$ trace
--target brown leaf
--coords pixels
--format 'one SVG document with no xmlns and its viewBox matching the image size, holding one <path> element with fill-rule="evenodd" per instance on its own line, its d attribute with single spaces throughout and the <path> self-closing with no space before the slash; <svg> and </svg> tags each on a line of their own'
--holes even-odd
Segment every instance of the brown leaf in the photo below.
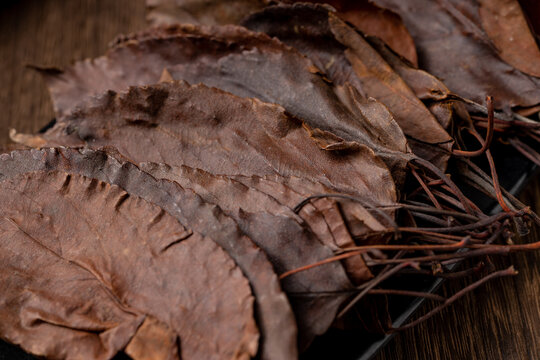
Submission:
<svg viewBox="0 0 540 360">
<path fill-rule="evenodd" d="M 517 0 L 479 0 L 479 14 L 483 28 L 497 49 L 499 55 L 503 60 L 517 69 L 525 73 L 536 77 L 540 77 L 540 50 L 533 35 L 530 31 L 525 17 Z"/>
<path fill-rule="evenodd" d="M 0 157 L 0 181 L 18 176 L 19 174 L 36 171 L 49 171 L 58 170 L 84 176 L 120 186 L 132 195 L 139 196 L 149 202 L 157 205 L 176 218 L 182 223 L 191 225 L 194 230 L 210 237 L 226 250 L 242 270 L 249 281 L 256 298 L 256 316 L 262 337 L 260 347 L 262 358 L 272 358 L 293 359 L 297 357 L 296 325 L 289 304 L 281 289 L 273 268 L 266 256 L 249 238 L 242 234 L 233 220 L 227 217 L 215 206 L 202 201 L 195 193 L 169 181 L 157 180 L 130 163 L 104 152 L 85 149 L 59 149 L 16 151 Z"/>
<path fill-rule="evenodd" d="M 324 4 L 328 4 L 335 8 L 342 19 L 349 22 L 365 34 L 378 37 L 394 50 L 413 64 L 417 65 L 417 57 L 414 42 L 399 16 L 390 10 L 381 8 L 372 3 L 368 0 L 328 0 L 292 1 L 289 0 L 284 3 L 305 2 Z"/>
<path fill-rule="evenodd" d="M 540 104 L 540 79 L 526 75 L 500 59 L 494 46 L 479 25 L 481 21 L 478 12 L 478 5 L 477 1 L 459 0 L 441 0 L 437 1 L 425 0 L 373 0 L 377 5 L 390 9 L 400 15 L 414 39 L 418 52 L 419 66 L 443 80 L 450 90 L 456 93 L 482 104 L 487 94 L 493 96 L 496 108 L 506 108 L 518 106 L 528 107 Z"/>
<path fill-rule="evenodd" d="M 158 85 L 131 89 L 127 93 L 116 95 L 108 93 L 61 121 L 43 137 L 61 144 L 66 137 L 73 144 L 75 138 L 87 140 L 91 147 L 115 146 L 126 157 L 137 163 L 148 161 L 168 163 L 175 166 L 185 165 L 218 174 L 243 175 L 270 175 L 297 176 L 328 184 L 329 187 L 367 197 L 375 203 L 395 203 L 395 188 L 385 166 L 369 149 L 359 145 L 356 151 L 344 154 L 321 150 L 310 138 L 300 122 L 287 116 L 280 107 L 238 97 L 201 86 L 192 87 L 184 83 L 165 83 Z M 244 222 L 243 230 L 252 235 L 262 234 L 271 240 L 253 239 L 275 259 L 282 259 L 276 269 L 282 272 L 332 256 L 330 249 L 304 253 L 310 258 L 291 256 L 294 252 L 282 252 L 284 239 L 310 239 L 300 226 L 282 221 L 276 226 L 275 219 L 266 214 L 248 214 L 244 212 L 236 217 Z M 322 316 L 309 318 L 308 327 L 302 328 L 307 343 L 316 335 L 326 330 L 343 299 L 300 299 L 314 303 L 314 309 L 322 308 L 328 302 L 334 311 L 326 310 L 323 315 L 331 318 L 322 322 Z M 303 288 L 309 288 L 309 284 L 317 281 L 304 282 Z M 341 287 L 342 282 L 333 280 Z"/>
<path fill-rule="evenodd" d="M 324 183 L 338 191 L 347 191 L 366 198 L 377 204 L 395 202 L 395 189 L 384 164 L 368 149 L 360 145 L 352 152 L 341 154 L 331 151 L 320 150 L 297 120 L 289 118 L 280 107 L 241 98 L 202 86 L 192 87 L 184 83 L 167 83 L 143 88 L 131 88 L 128 93 L 117 95 L 109 93 L 93 100 L 93 104 L 79 110 L 57 124 L 58 125 L 43 136 L 61 144 L 64 137 L 86 139 L 91 147 L 114 146 L 128 158 L 137 163 L 148 161 L 168 163 L 174 166 L 186 165 L 216 174 L 245 175 L 271 175 L 296 176 Z M 316 258 L 288 257 L 293 251 L 283 253 L 283 239 L 306 239 L 306 244 L 310 237 L 301 226 L 282 219 L 276 226 L 276 219 L 266 214 L 248 214 L 244 211 L 235 215 L 244 230 L 270 255 L 277 270 L 282 272 L 323 259 L 332 255 L 331 251 L 306 251 L 304 256 L 316 256 Z M 309 317 L 309 327 L 302 328 L 308 343 L 313 336 L 322 333 L 330 324 L 337 308 L 343 299 L 317 299 L 317 308 L 330 301 L 334 312 L 328 310 L 323 314 L 331 318 L 322 322 L 322 317 Z M 305 281 L 303 287 L 309 288 L 309 284 L 317 281 Z"/>
<path fill-rule="evenodd" d="M 38 355 L 59 358 L 108 358 L 127 345 L 145 316 L 151 316 L 169 327 L 180 340 L 182 359 L 225 358 L 246 359 L 256 354 L 258 333 L 253 316 L 253 301 L 248 282 L 227 254 L 211 240 L 189 230 L 159 208 L 129 194 L 115 186 L 81 176 L 52 171 L 24 173 L 3 181 L 0 190 L 2 265 L 0 279 L 5 296 L 0 309 L 3 325 L 0 329 L 3 337 Z M 159 354 L 143 354 L 155 358 L 171 358 L 178 349 L 176 341 L 171 343 L 167 353 L 160 349 Z M 171 338 L 168 330 L 164 336 Z"/>
<path fill-rule="evenodd" d="M 255 176 L 248 177 L 252 181 L 259 182 L 264 181 L 271 182 L 270 186 L 266 187 L 264 192 L 255 187 L 249 186 L 249 181 L 243 176 L 230 177 L 223 175 L 214 175 L 199 169 L 193 169 L 185 166 L 173 167 L 164 164 L 142 163 L 140 168 L 157 178 L 163 178 L 175 181 L 185 188 L 192 189 L 208 202 L 218 204 L 230 216 L 237 220 L 244 231 L 255 225 L 244 224 L 245 213 L 251 213 L 250 221 L 257 222 L 261 211 L 275 216 L 276 230 L 279 224 L 288 224 L 281 227 L 292 229 L 297 228 L 297 235 L 291 237 L 296 240 L 273 248 L 269 245 L 279 243 L 280 234 L 275 233 L 267 234 L 256 233 L 248 234 L 254 239 L 264 239 L 256 241 L 272 259 L 279 259 L 283 257 L 279 254 L 292 246 L 299 246 L 286 252 L 302 254 L 295 259 L 295 263 L 290 266 L 279 266 L 281 273 L 310 263 L 308 259 L 303 261 L 304 257 L 320 252 L 315 245 L 310 251 L 301 244 L 310 244 L 310 237 L 316 236 L 322 243 L 334 250 L 354 246 L 354 242 L 335 202 L 327 201 L 330 205 L 322 209 L 319 205 L 309 219 L 303 219 L 303 213 L 297 215 L 292 211 L 295 205 L 311 194 L 308 190 L 303 195 L 299 195 L 295 198 L 295 202 L 279 202 L 284 197 L 279 194 L 299 191 L 302 187 L 297 185 L 295 189 L 288 188 L 289 179 L 276 175 L 272 177 L 273 181 Z M 347 273 L 356 283 L 360 284 L 371 278 L 371 273 L 360 256 L 350 258 L 349 262 L 353 267 L 346 267 Z M 311 279 L 312 275 L 321 280 L 326 276 L 306 273 L 310 277 L 309 281 L 305 281 L 306 287 L 311 282 L 317 284 L 318 280 Z M 302 230 L 302 220 L 305 220 L 312 233 Z M 271 216 L 265 215 L 264 223 L 272 221 Z M 317 315 L 317 321 L 321 321 L 321 315 Z M 284 289 L 288 291 L 288 286 L 284 283 Z M 320 231 L 322 226 L 328 232 Z M 326 235 L 330 233 L 331 241 Z M 303 282 L 295 278 L 295 282 Z"/>
<path fill-rule="evenodd" d="M 304 129 L 301 122 L 287 115 L 283 108 L 253 99 L 245 99 L 202 85 L 191 86 L 183 81 L 142 87 L 133 87 L 124 93 L 109 92 L 93 99 L 74 113 L 60 121 L 42 137 L 53 144 L 88 145 L 95 148 L 106 146 L 116 147 L 123 156 L 136 162 L 150 162 L 165 163 L 174 166 L 186 165 L 190 167 L 203 169 L 216 174 L 259 176 L 278 174 L 285 176 L 296 176 L 320 182 L 338 191 L 351 192 L 379 204 L 394 202 L 396 198 L 393 181 L 384 163 L 367 147 L 359 144 L 356 151 L 343 153 L 321 150 Z"/>
<path fill-rule="evenodd" d="M 237 24 L 247 15 L 263 8 L 265 5 L 265 0 L 226 0 L 228 1 L 217 0 L 146 0 L 146 4 L 148 9 L 147 19 L 150 24 L 155 25 L 168 25 L 178 23 L 186 23 L 212 25 Z"/>
<path fill-rule="evenodd" d="M 257 34 L 238 27 L 230 26 L 214 28 L 187 26 L 176 27 L 160 30 L 156 29 L 131 36 L 125 41 L 121 41 L 105 57 L 77 63 L 63 73 L 46 73 L 46 79 L 60 118 L 82 100 L 107 89 L 124 90 L 128 85 L 158 82 L 165 67 L 173 79 L 182 79 L 195 83 L 200 82 L 226 90 L 239 96 L 256 98 L 284 106 L 288 113 L 306 122 L 310 127 L 330 131 L 348 141 L 354 141 L 369 147 L 391 167 L 393 175 L 400 184 L 403 180 L 405 163 L 409 156 L 406 141 L 399 127 L 385 109 L 382 114 L 376 114 L 380 119 L 366 119 L 358 112 L 351 113 L 336 96 L 333 86 L 327 83 L 310 61 L 294 50 L 262 34 Z M 393 139 L 382 143 L 381 139 Z"/>
<path fill-rule="evenodd" d="M 451 93 L 444 83 L 432 75 L 425 71 L 412 66 L 408 61 L 394 52 L 378 38 L 367 36 L 366 38 L 369 43 L 403 80 L 411 89 L 420 100 L 431 100 L 429 101 L 445 100 Z"/>
<path fill-rule="evenodd" d="M 303 225 L 300 218 L 289 209 L 279 203 L 270 196 L 226 176 L 213 175 L 204 171 L 187 167 L 172 167 L 164 164 L 142 163 L 140 167 L 158 179 L 168 179 L 176 182 L 186 189 L 192 189 L 206 201 L 219 205 L 225 213 L 237 221 L 241 229 L 260 246 L 270 258 L 277 272 L 281 273 L 331 257 L 333 253 L 331 249 L 322 245 L 316 235 Z M 299 330 L 300 350 L 305 349 L 315 336 L 323 334 L 334 320 L 337 311 L 348 295 L 317 299 L 316 304 L 309 298 L 294 298 L 295 293 L 304 292 L 343 291 L 352 287 L 341 268 L 334 265 L 320 267 L 307 272 L 299 273 L 282 281 L 283 289 L 289 294 L 297 319 Z M 368 268 L 364 265 L 364 271 Z"/>
<path fill-rule="evenodd" d="M 339 85 L 349 82 L 365 97 L 372 97 L 380 101 L 389 108 L 402 130 L 408 137 L 426 144 L 441 145 L 439 150 L 437 146 L 429 148 L 429 152 L 447 153 L 452 144 L 452 139 L 399 75 L 394 70 L 361 35 L 337 17 L 335 13 L 323 6 L 307 4 L 296 4 L 291 6 L 278 6 L 270 7 L 247 18 L 243 24 L 253 30 L 260 31 L 276 37 L 297 49 L 312 60 L 318 67 L 322 69 L 332 81 Z M 381 108 L 377 113 L 372 112 L 371 117 L 379 117 L 386 112 Z M 444 162 L 441 167 L 446 167 Z"/>
<path fill-rule="evenodd" d="M 178 349 L 177 338 L 173 331 L 165 324 L 148 315 L 144 321 L 130 341 L 124 352 L 129 355 L 132 359 L 143 360 L 157 360 L 155 359 L 171 360 L 178 359 Z"/>
</svg>

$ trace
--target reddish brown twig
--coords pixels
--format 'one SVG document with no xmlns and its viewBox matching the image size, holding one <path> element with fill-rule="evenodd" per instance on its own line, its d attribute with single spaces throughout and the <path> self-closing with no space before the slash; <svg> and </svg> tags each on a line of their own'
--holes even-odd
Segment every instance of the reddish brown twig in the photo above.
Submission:
<svg viewBox="0 0 540 360">
<path fill-rule="evenodd" d="M 436 294 L 414 291 L 394 289 L 372 289 L 367 292 L 368 295 L 394 295 L 416 297 L 420 297 L 429 299 L 437 301 L 444 301 L 448 300 L 444 297 Z M 355 289 L 339 291 L 324 291 L 302 292 L 289 292 L 288 295 L 295 297 L 324 297 L 339 296 L 345 294 L 351 294 L 356 293 L 362 289 L 355 288 Z"/>
<path fill-rule="evenodd" d="M 512 208 L 511 210 L 506 203 L 503 195 L 501 189 L 499 182 L 498 177 L 493 159 L 492 155 L 491 157 L 491 153 L 488 149 L 488 151 L 486 151 L 486 156 L 488 160 L 491 171 L 494 189 L 495 189 L 495 193 L 500 206 L 503 210 L 504 211 L 508 213 L 512 212 Z"/>
<path fill-rule="evenodd" d="M 372 295 L 378 294 L 383 295 L 397 295 L 401 296 L 420 297 L 429 299 L 437 301 L 444 301 L 448 300 L 444 297 L 436 294 L 421 292 L 404 290 L 390 289 L 373 289 L 369 290 L 367 294 Z"/>
<path fill-rule="evenodd" d="M 326 194 L 318 194 L 310 196 L 306 198 L 294 207 L 293 210 L 295 213 L 299 213 L 302 208 L 309 203 L 312 199 L 327 198 L 339 198 L 353 201 L 357 202 L 366 208 L 374 211 L 385 219 L 390 225 L 392 227 L 396 229 L 399 227 L 392 218 L 386 213 L 376 206 L 365 200 L 360 198 L 344 194 L 328 193 Z"/>
<path fill-rule="evenodd" d="M 396 273 L 402 269 L 409 266 L 418 266 L 412 262 L 406 262 L 398 265 L 394 267 L 383 273 L 382 272 L 376 276 L 371 280 L 367 282 L 365 288 L 357 295 L 338 313 L 337 318 L 341 317 L 345 314 L 361 299 L 371 290 L 382 282 Z"/>
<path fill-rule="evenodd" d="M 404 269 L 398 274 L 411 275 L 429 276 L 449 279 L 455 279 L 462 278 L 481 272 L 485 267 L 484 261 L 480 261 L 476 266 L 464 270 L 452 272 L 433 273 L 433 271 L 420 269 L 421 270 L 411 269 L 408 271 L 408 269 Z M 442 262 L 441 265 L 445 265 Z"/>
<path fill-rule="evenodd" d="M 528 251 L 540 249 L 540 242 L 536 242 L 531 244 L 511 245 L 496 245 L 492 244 L 488 245 L 472 244 L 466 247 L 473 249 L 473 250 L 465 252 L 459 252 L 427 256 L 399 259 L 373 259 L 365 263 L 369 266 L 396 264 L 406 261 L 413 261 L 418 263 L 453 259 L 458 259 L 483 256 L 488 255 L 503 255 L 517 251 Z"/>
<path fill-rule="evenodd" d="M 452 150 L 452 154 L 459 156 L 473 157 L 481 155 L 486 152 L 489 148 L 491 144 L 493 138 L 494 126 L 494 116 L 493 101 L 491 96 L 487 96 L 486 100 L 488 115 L 488 124 L 486 137 L 485 141 L 481 141 L 482 147 L 475 151 L 465 151 L 457 149 Z"/>
<path fill-rule="evenodd" d="M 515 138 L 509 138 L 508 140 L 510 144 L 524 156 L 532 162 L 539 166 L 540 166 L 540 155 L 526 144 Z"/>
<path fill-rule="evenodd" d="M 441 206 L 429 188 L 421 178 L 416 171 L 413 166 L 410 166 L 411 172 L 416 179 L 419 183 L 429 198 L 436 208 L 441 209 L 443 208 Z"/>
<path fill-rule="evenodd" d="M 470 237 L 465 237 L 459 242 L 453 244 L 443 245 L 368 245 L 351 247 L 341 250 L 344 252 L 358 252 L 365 251 L 370 249 L 387 250 L 419 251 L 424 250 L 435 250 L 439 251 L 450 250 L 455 250 L 460 248 L 467 247 L 470 243 Z"/>
<path fill-rule="evenodd" d="M 428 319 L 468 293 L 472 291 L 488 281 L 495 278 L 507 276 L 517 275 L 517 272 L 512 266 L 504 270 L 494 272 L 477 281 L 461 290 L 449 298 L 442 304 L 433 309 L 426 314 L 415 320 L 403 326 L 395 328 L 391 328 L 389 332 L 401 331 L 412 327 Z"/>
</svg>

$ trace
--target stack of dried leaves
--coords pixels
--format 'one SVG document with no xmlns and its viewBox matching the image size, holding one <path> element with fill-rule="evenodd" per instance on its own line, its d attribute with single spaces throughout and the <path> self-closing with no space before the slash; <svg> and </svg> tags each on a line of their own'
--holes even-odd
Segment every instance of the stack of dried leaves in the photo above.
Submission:
<svg viewBox="0 0 540 360">
<path fill-rule="evenodd" d="M 222 1 L 148 0 L 151 29 L 115 39 L 103 57 L 81 61 L 66 69 L 38 68 L 49 87 L 57 117 L 53 126 L 38 135 L 11 133 L 13 141 L 32 148 L 0 154 L 0 254 L 1 260 L 0 337 L 36 355 L 54 358 L 109 358 L 122 351 L 135 359 L 294 359 L 330 327 L 364 327 L 370 331 L 390 332 L 385 295 L 420 296 L 442 301 L 434 311 L 404 327 L 415 325 L 489 279 L 517 273 L 511 268 L 499 271 L 487 266 L 452 273 L 448 266 L 466 257 L 479 257 L 489 265 L 489 255 L 539 248 L 539 243 L 511 245 L 512 236 L 540 218 L 499 186 L 490 145 L 505 142 L 538 164 L 540 157 L 531 142 L 540 141 L 540 49 L 516 0 L 415 0 L 329 1 L 331 5 L 249 0 Z M 411 274 L 431 276 L 477 276 L 477 280 L 451 298 L 385 287 L 387 278 Z M 490 216 L 466 196 L 454 180 L 477 188 L 498 201 L 503 211 Z M 486 156 L 490 175 L 468 158 Z"/>
</svg>

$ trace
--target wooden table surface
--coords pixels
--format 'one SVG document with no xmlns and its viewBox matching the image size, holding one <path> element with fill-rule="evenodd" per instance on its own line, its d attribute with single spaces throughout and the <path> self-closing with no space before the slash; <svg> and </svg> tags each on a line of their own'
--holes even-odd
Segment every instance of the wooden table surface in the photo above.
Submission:
<svg viewBox="0 0 540 360">
<path fill-rule="evenodd" d="M 8 143 L 8 128 L 13 127 L 22 132 L 35 132 L 53 118 L 52 106 L 42 80 L 35 72 L 25 68 L 25 64 L 64 66 L 75 60 L 100 55 L 106 50 L 108 42 L 116 35 L 144 28 L 144 0 L 133 0 L 5 0 L 0 3 L 0 145 Z M 511 263 L 521 272 L 518 276 L 494 281 L 481 288 L 423 324 L 397 335 L 378 356 L 376 360 L 391 359 L 540 359 L 540 252 L 530 254 L 513 255 L 497 261 L 501 267 Z M 520 198 L 540 213 L 540 184 L 537 178 L 531 182 Z M 464 285 L 462 281 L 446 282 L 440 292 L 446 295 L 451 294 Z M 419 313 L 425 313 L 432 307 L 425 304 Z M 538 232 L 531 235 L 538 240 Z"/>
</svg>

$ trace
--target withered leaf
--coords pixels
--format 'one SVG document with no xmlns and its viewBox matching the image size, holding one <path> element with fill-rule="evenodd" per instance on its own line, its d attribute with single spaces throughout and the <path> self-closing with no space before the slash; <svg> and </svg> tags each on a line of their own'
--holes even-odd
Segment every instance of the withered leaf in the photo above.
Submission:
<svg viewBox="0 0 540 360">
<path fill-rule="evenodd" d="M 295 192 L 285 184 L 290 180 L 277 175 L 273 176 L 273 181 L 268 178 L 262 179 L 256 176 L 248 177 L 252 181 L 259 182 L 264 181 L 270 184 L 262 191 L 258 187 L 250 186 L 246 176 L 239 176 L 231 177 L 223 175 L 215 175 L 199 169 L 193 169 L 186 166 L 174 167 L 165 164 L 143 163 L 138 166 L 155 177 L 172 180 L 187 188 L 192 189 L 208 202 L 218 204 L 227 214 L 236 219 L 243 229 L 255 226 L 243 223 L 249 218 L 244 214 L 251 213 L 249 220 L 257 225 L 261 212 L 265 212 L 263 223 L 273 221 L 277 224 L 289 224 L 281 227 L 292 229 L 298 229 L 293 243 L 270 248 L 264 244 L 259 244 L 269 254 L 271 258 L 280 259 L 280 253 L 290 246 L 299 244 L 306 252 L 310 252 L 303 244 L 309 244 L 309 237 L 316 235 L 320 241 L 335 250 L 356 245 L 337 207 L 333 207 L 326 204 L 324 208 L 319 205 L 324 202 L 335 205 L 332 201 L 323 199 L 317 202 L 317 208 L 312 211 L 309 218 L 305 218 L 303 213 L 296 215 L 292 208 L 309 195 L 297 195 L 293 204 L 289 198 L 287 202 L 280 202 L 286 195 Z M 351 258 L 345 264 L 349 275 L 355 282 L 362 283 L 371 278 L 371 273 L 360 256 Z M 267 234 L 265 243 L 278 243 L 280 234 Z M 306 221 L 313 234 L 301 229 L 302 219 Z M 302 255 L 294 261 L 302 264 L 303 252 L 298 252 Z M 264 237 L 259 233 L 250 235 L 254 239 Z M 322 191 L 308 193 L 329 193 L 322 185 Z M 286 271 L 286 267 L 282 265 L 280 272 Z M 310 250 L 315 254 L 319 251 Z M 314 275 L 321 279 L 321 275 Z M 288 288 L 285 283 L 284 290 Z M 278 237 L 272 240 L 274 236 Z"/>
<path fill-rule="evenodd" d="M 434 101 L 447 99 L 451 92 L 442 81 L 425 71 L 412 66 L 407 60 L 397 54 L 379 39 L 371 36 L 367 36 L 366 40 L 406 83 L 419 99 Z"/>
<path fill-rule="evenodd" d="M 385 164 L 367 147 L 359 144 L 349 151 L 324 151 L 312 140 L 300 121 L 287 115 L 281 106 L 264 103 L 254 99 L 241 98 L 214 88 L 209 88 L 203 85 L 192 86 L 184 82 L 176 82 L 140 87 L 131 87 L 127 92 L 121 93 L 108 92 L 93 99 L 40 136 L 52 145 L 88 145 L 95 148 L 110 146 L 117 148 L 120 153 L 136 163 L 145 162 L 165 163 L 174 166 L 186 165 L 216 174 L 258 176 L 277 174 L 285 176 L 296 176 L 319 182 L 339 191 L 347 191 L 368 199 L 377 204 L 394 203 L 396 199 L 395 186 Z"/>
<path fill-rule="evenodd" d="M 406 135 L 429 144 L 451 143 L 451 138 L 402 79 L 384 60 L 356 30 L 346 24 L 331 10 L 324 6 L 311 4 L 295 4 L 290 6 L 274 6 L 252 15 L 243 22 L 246 27 L 278 38 L 285 43 L 292 46 L 310 58 L 314 64 L 323 70 L 332 81 L 339 85 L 349 82 L 355 86 L 362 95 L 375 98 L 387 106 Z"/>
<path fill-rule="evenodd" d="M 202 82 L 244 97 L 254 97 L 284 106 L 288 113 L 304 121 L 311 127 L 332 132 L 347 141 L 353 141 L 366 145 L 382 157 L 391 168 L 394 178 L 401 184 L 406 160 L 410 157 L 405 139 L 400 128 L 385 108 L 381 107 L 367 120 L 359 109 L 372 103 L 356 95 L 350 110 L 336 97 L 335 90 L 318 72 L 311 62 L 296 51 L 263 34 L 256 34 L 240 27 L 230 26 L 215 28 L 187 26 L 179 26 L 162 32 L 154 30 L 134 36 L 110 50 L 107 56 L 91 61 L 80 62 L 62 73 L 46 71 L 45 75 L 59 118 L 65 114 L 83 99 L 108 89 L 117 90 L 125 89 L 128 85 L 157 82 L 166 67 L 173 79 L 182 79 L 195 83 Z M 176 36 L 170 33 L 179 32 Z"/>
<path fill-rule="evenodd" d="M 443 80 L 451 91 L 482 104 L 487 94 L 493 96 L 496 108 L 506 108 L 518 106 L 528 107 L 540 104 L 540 79 L 523 73 L 501 60 L 493 44 L 480 26 L 481 22 L 477 1 L 459 0 L 442 0 L 438 1 L 424 0 L 373 0 L 377 5 L 390 9 L 400 15 L 412 36 L 417 47 L 419 66 Z"/>
<path fill-rule="evenodd" d="M 328 184 L 331 188 L 347 190 L 377 203 L 395 203 L 395 190 L 385 165 L 368 149 L 362 146 L 344 154 L 320 149 L 298 121 L 287 116 L 280 107 L 241 98 L 202 86 L 191 87 L 185 83 L 172 83 L 131 89 L 126 93 L 118 95 L 107 93 L 85 109 L 81 108 L 76 112 L 59 123 L 43 136 L 62 145 L 64 137 L 88 140 L 91 147 L 114 146 L 126 157 L 138 163 L 145 161 L 161 162 L 200 168 L 216 174 L 247 175 L 293 175 Z M 332 252 L 318 244 L 312 252 L 300 250 L 312 238 L 299 224 L 290 223 L 285 217 L 276 227 L 275 219 L 266 214 L 249 214 L 242 212 L 236 219 L 243 222 L 247 234 L 265 236 L 254 239 L 271 257 L 274 264 L 280 272 L 318 261 L 331 256 Z M 326 331 L 344 297 L 315 299 L 305 298 L 301 300 L 317 303 L 312 306 L 303 306 L 304 313 L 313 308 L 315 312 L 325 304 L 331 305 L 319 317 L 305 316 L 309 321 L 300 322 L 304 344 L 308 344 L 312 337 Z M 306 281 L 299 282 L 304 290 L 313 284 L 333 284 L 343 289 L 343 282 L 337 281 L 335 276 L 321 267 L 323 274 Z M 287 245 L 296 247 L 303 256 L 293 256 L 294 252 L 282 252 Z M 333 276 L 333 281 L 321 281 L 326 276 Z M 306 273 L 298 276 L 302 279 L 314 275 Z M 388 186 L 380 187 L 380 182 L 385 182 Z M 298 244 L 287 239 L 298 239 Z"/>
<path fill-rule="evenodd" d="M 189 224 L 195 231 L 210 237 L 228 252 L 248 279 L 255 295 L 257 323 L 261 331 L 260 351 L 263 359 L 295 359 L 297 355 L 296 324 L 289 304 L 281 289 L 273 268 L 266 256 L 249 238 L 242 234 L 233 220 L 227 217 L 215 206 L 204 202 L 195 193 L 169 181 L 157 180 L 139 169 L 134 165 L 108 153 L 99 151 L 58 148 L 37 150 L 15 151 L 0 157 L 0 181 L 12 178 L 28 172 L 39 171 L 53 171 L 57 170 L 76 175 L 80 175 L 120 186 L 131 195 L 140 197 L 151 203 L 156 204 L 184 224 Z"/>
<path fill-rule="evenodd" d="M 382 40 L 395 51 L 412 63 L 417 65 L 417 57 L 413 39 L 408 32 L 399 15 L 387 9 L 383 9 L 370 2 L 369 0 L 321 0 L 298 1 L 287 0 L 283 3 L 305 2 L 325 4 L 329 4 L 337 10 L 339 16 L 344 20 L 348 21 L 365 34 L 378 37 Z"/>
<path fill-rule="evenodd" d="M 150 24 L 155 25 L 166 25 L 180 23 L 201 24 L 210 25 L 237 24 L 246 16 L 258 10 L 262 9 L 267 1 L 263 0 L 229 0 L 225 1 L 221 0 L 146 0 L 146 5 L 148 9 L 147 19 Z"/>
<path fill-rule="evenodd" d="M 249 359 L 257 352 L 258 333 L 253 316 L 253 300 L 248 282 L 229 256 L 213 241 L 189 230 L 161 209 L 114 186 L 78 175 L 54 171 L 24 173 L 2 181 L 0 191 L 1 263 L 0 278 L 4 295 L 0 308 L 2 320 L 2 336 L 35 354 L 55 358 L 108 358 L 129 344 L 132 338 L 142 342 L 146 337 L 159 335 L 169 347 L 150 354 L 151 346 L 141 353 L 141 358 L 173 359 L 181 355 L 183 359 L 220 358 Z"/>
<path fill-rule="evenodd" d="M 518 0 L 478 0 L 479 4 L 479 12 L 481 23 L 483 28 L 498 51 L 498 55 L 506 62 L 522 72 L 536 77 L 540 77 L 540 50 L 533 35 L 530 30 Z"/>
<path fill-rule="evenodd" d="M 117 95 L 108 93 L 61 121 L 43 137 L 64 145 L 64 137 L 77 140 L 85 139 L 91 147 L 115 146 L 126 157 L 137 163 L 147 161 L 168 163 L 175 166 L 185 165 L 203 169 L 216 174 L 245 175 L 293 175 L 324 183 L 333 188 L 346 190 L 378 204 L 395 203 L 395 188 L 385 166 L 369 149 L 359 145 L 349 152 L 322 151 L 311 139 L 300 122 L 287 116 L 280 107 L 238 97 L 202 86 L 191 87 L 185 83 L 169 83 L 132 89 L 126 93 Z M 287 245 L 301 249 L 298 244 L 313 242 L 303 228 L 287 219 L 277 219 L 266 214 L 238 213 L 236 218 L 244 224 L 243 228 L 271 257 L 279 272 L 293 269 L 332 256 L 329 248 L 325 254 L 320 244 L 314 248 L 319 251 L 305 252 L 304 256 L 290 256 L 295 251 L 283 252 Z M 323 317 L 306 316 L 310 321 L 300 322 L 303 338 L 308 344 L 313 336 L 322 333 L 330 324 L 342 298 L 315 300 L 319 303 L 331 304 L 334 311 L 326 310 Z M 319 274 L 317 281 L 301 281 L 304 290 L 312 283 L 322 283 L 323 276 Z M 283 245 L 284 239 L 297 239 L 298 243 L 288 241 Z M 313 276 L 306 272 L 300 278 Z M 342 288 L 342 282 L 333 281 Z"/>
</svg>

